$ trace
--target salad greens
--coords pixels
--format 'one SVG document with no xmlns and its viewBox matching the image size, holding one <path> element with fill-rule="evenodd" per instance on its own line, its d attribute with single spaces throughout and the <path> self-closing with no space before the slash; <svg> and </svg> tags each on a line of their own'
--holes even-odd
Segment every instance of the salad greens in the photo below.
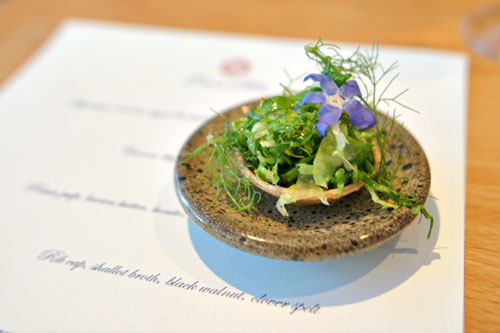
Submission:
<svg viewBox="0 0 500 333">
<path fill-rule="evenodd" d="M 248 210 L 260 200 L 260 192 L 256 190 L 249 180 L 241 175 L 237 155 L 242 158 L 246 166 L 253 170 L 257 178 L 271 184 L 288 188 L 275 205 L 281 214 L 287 216 L 286 205 L 308 197 L 317 197 L 328 206 L 324 192 L 329 189 L 337 189 L 340 196 L 345 186 L 361 181 L 374 202 L 386 207 L 396 209 L 402 206 L 410 207 L 413 214 L 420 213 L 430 221 L 429 238 L 433 224 L 433 218 L 425 209 L 417 196 L 396 191 L 393 185 L 396 179 L 397 163 L 387 163 L 388 140 L 399 140 L 393 131 L 394 117 L 389 121 L 382 121 L 376 111 L 380 103 L 396 105 L 412 110 L 397 100 L 406 90 L 394 96 L 386 97 L 388 87 L 399 76 L 395 74 L 383 88 L 378 87 L 382 80 L 390 75 L 397 67 L 397 62 L 385 69 L 378 63 L 378 48 L 374 47 L 371 52 L 363 53 L 358 49 L 348 57 L 342 55 L 338 47 L 324 43 L 320 38 L 317 43 L 305 47 L 306 56 L 320 65 L 321 73 L 307 75 L 304 79 L 317 82 L 296 93 L 286 86 L 282 95 L 264 99 L 244 117 L 230 123 L 227 119 L 222 133 L 210 133 L 206 143 L 188 155 L 187 159 L 203 152 L 208 154 L 208 167 L 202 176 L 217 189 L 216 201 L 221 192 L 227 196 L 236 210 Z M 374 147 L 380 154 L 380 162 L 375 159 Z M 358 82 L 362 85 L 364 95 L 359 87 Z"/>
</svg>

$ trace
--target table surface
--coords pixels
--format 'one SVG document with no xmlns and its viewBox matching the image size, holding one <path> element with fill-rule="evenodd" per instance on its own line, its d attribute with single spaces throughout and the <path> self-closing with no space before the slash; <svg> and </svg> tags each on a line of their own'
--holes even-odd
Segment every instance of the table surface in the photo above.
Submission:
<svg viewBox="0 0 500 333">
<path fill-rule="evenodd" d="M 325 0 L 293 1 L 277 0 L 211 0 L 171 1 L 167 0 L 147 1 L 113 0 L 106 1 L 96 0 L 75 1 L 53 0 L 0 0 L 0 85 L 16 71 L 36 50 L 65 18 L 72 17 L 99 19 L 150 25 L 265 35 L 314 39 L 320 36 L 326 39 L 359 43 L 374 43 L 442 49 L 467 52 L 470 58 L 469 98 L 468 107 L 465 250 L 465 328 L 469 331 L 493 331 L 500 328 L 500 241 L 500 227 L 496 226 L 500 213 L 500 167 L 500 130 L 494 128 L 500 124 L 500 112 L 497 114 L 500 85 L 500 63 L 469 52 L 459 34 L 460 21 L 477 4 L 477 0 L 353 0 L 345 1 Z"/>
</svg>

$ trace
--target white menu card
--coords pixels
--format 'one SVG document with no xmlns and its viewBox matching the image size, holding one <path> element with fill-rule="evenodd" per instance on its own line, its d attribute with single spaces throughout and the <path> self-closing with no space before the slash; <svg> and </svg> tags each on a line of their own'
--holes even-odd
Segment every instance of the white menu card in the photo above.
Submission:
<svg viewBox="0 0 500 333">
<path fill-rule="evenodd" d="M 426 206 L 436 220 L 431 238 L 427 240 L 428 221 L 417 219 L 397 237 L 368 252 L 337 260 L 310 263 L 275 260 L 242 252 L 213 239 L 187 218 L 175 196 L 173 165 L 180 148 L 193 131 L 214 114 L 244 102 L 282 92 L 281 83 L 302 85 L 300 77 L 317 69 L 305 56 L 303 47 L 308 41 L 144 27 L 73 20 L 64 23 L 30 62 L 0 89 L 0 228 L 0 331 L 218 331 L 378 331 L 385 332 L 462 331 L 463 322 L 463 284 L 465 125 L 468 63 L 462 54 L 422 49 L 380 47 L 380 60 L 386 65 L 398 60 L 400 75 L 394 89 L 411 88 L 402 100 L 421 112 L 401 111 L 401 120 L 420 142 L 430 161 L 432 177 L 431 196 Z M 344 45 L 346 50 L 352 50 L 354 45 Z"/>
</svg>

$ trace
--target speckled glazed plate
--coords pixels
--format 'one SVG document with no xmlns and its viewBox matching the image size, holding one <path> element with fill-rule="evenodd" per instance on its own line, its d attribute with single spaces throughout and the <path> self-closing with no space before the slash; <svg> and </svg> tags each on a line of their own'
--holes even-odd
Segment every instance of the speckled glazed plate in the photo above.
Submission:
<svg viewBox="0 0 500 333">
<path fill-rule="evenodd" d="M 392 238 L 412 222 L 415 217 L 407 207 L 394 210 L 385 208 L 373 202 L 369 194 L 364 188 L 332 203 L 328 206 L 322 205 L 300 206 L 287 205 L 290 217 L 282 217 L 275 207 L 277 199 L 263 192 L 261 201 L 250 212 L 234 212 L 223 195 L 214 203 L 216 191 L 199 177 L 205 168 L 207 155 L 201 154 L 194 157 L 184 164 L 180 163 L 188 154 L 206 141 L 206 137 L 210 131 L 220 131 L 224 124 L 224 118 L 216 117 L 207 122 L 192 135 L 183 147 L 176 162 L 175 179 L 177 195 L 185 211 L 201 228 L 214 237 L 231 246 L 257 255 L 286 260 L 314 261 L 332 259 L 354 254 L 371 248 Z M 425 154 L 415 139 L 400 124 L 395 124 L 395 128 L 411 154 L 404 154 L 400 174 L 405 180 L 398 189 L 403 192 L 410 193 L 426 198 L 430 188 L 430 170 Z M 233 108 L 225 113 L 230 121 L 240 118 L 256 103 Z M 402 149 L 403 145 L 399 141 L 394 147 Z M 392 156 L 388 156 L 387 161 L 391 163 Z"/>
</svg>

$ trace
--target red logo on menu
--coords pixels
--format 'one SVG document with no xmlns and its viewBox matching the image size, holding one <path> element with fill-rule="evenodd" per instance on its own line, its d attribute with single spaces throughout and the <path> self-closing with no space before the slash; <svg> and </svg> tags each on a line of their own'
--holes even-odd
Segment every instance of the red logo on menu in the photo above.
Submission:
<svg viewBox="0 0 500 333">
<path fill-rule="evenodd" d="M 249 60 L 241 57 L 235 57 L 237 58 L 232 58 L 224 60 L 221 64 L 220 68 L 223 74 L 229 76 L 242 76 L 248 73 L 251 69 L 251 65 Z"/>
</svg>

